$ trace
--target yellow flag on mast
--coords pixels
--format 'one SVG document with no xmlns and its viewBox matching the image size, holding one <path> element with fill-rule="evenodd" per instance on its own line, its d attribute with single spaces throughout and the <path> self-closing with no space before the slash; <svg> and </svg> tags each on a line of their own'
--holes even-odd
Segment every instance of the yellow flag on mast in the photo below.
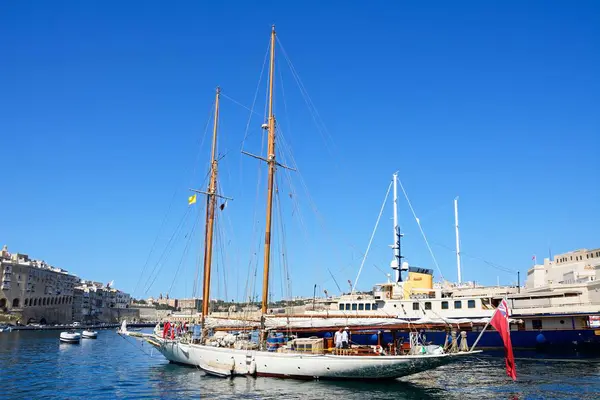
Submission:
<svg viewBox="0 0 600 400">
<path fill-rule="evenodd" d="M 195 204 L 197 199 L 197 195 L 195 194 L 193 195 L 188 197 L 188 205 L 190 205 Z"/>
</svg>

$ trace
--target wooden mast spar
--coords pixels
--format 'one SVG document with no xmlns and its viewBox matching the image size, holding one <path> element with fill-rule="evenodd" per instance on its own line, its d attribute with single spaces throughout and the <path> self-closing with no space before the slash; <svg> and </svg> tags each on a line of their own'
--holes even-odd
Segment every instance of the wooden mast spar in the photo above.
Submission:
<svg viewBox="0 0 600 400">
<path fill-rule="evenodd" d="M 269 298 L 269 271 L 270 265 L 271 243 L 272 210 L 273 200 L 273 194 L 275 171 L 278 166 L 284 168 L 294 171 L 296 169 L 280 164 L 276 159 L 275 143 L 276 129 L 276 120 L 273 112 L 274 96 L 275 45 L 276 37 L 275 27 L 273 24 L 271 34 L 270 51 L 269 84 L 268 119 L 267 124 L 263 124 L 263 129 L 268 129 L 268 135 L 267 156 L 266 158 L 242 151 L 245 154 L 263 161 L 267 162 L 268 166 L 267 197 L 266 214 L 265 237 L 264 259 L 263 276 L 262 301 L 261 314 L 261 344 L 265 339 L 265 316 L 267 313 Z"/>
<path fill-rule="evenodd" d="M 265 240 L 264 259 L 263 281 L 261 317 L 261 328 L 264 328 L 264 316 L 267 312 L 268 305 L 269 273 L 270 262 L 271 240 L 272 211 L 274 178 L 276 166 L 275 141 L 275 118 L 273 114 L 273 102 L 275 47 L 275 42 L 276 34 L 275 27 L 273 24 L 271 33 L 270 56 L 269 100 L 268 117 L 268 148 L 267 153 L 268 173 L 267 205 L 266 212 Z"/>
<path fill-rule="evenodd" d="M 210 294 L 210 280 L 212 260 L 214 222 L 217 186 L 218 162 L 216 150 L 217 146 L 217 138 L 219 111 L 220 88 L 217 86 L 216 93 L 215 108 L 211 157 L 211 171 L 209 184 L 206 192 L 199 192 L 207 195 L 206 219 L 205 232 L 204 272 L 203 283 L 202 306 L 201 322 L 202 326 L 202 337 L 206 338 L 205 319 L 209 312 Z"/>
</svg>

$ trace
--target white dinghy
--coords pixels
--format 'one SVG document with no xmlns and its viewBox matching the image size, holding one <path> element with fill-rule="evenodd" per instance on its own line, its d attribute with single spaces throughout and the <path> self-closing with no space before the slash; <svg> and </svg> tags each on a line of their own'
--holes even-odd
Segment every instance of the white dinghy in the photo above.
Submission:
<svg viewBox="0 0 600 400">
<path fill-rule="evenodd" d="M 82 338 L 87 339 L 97 339 L 98 333 L 97 331 L 84 330 L 82 333 Z"/>
<path fill-rule="evenodd" d="M 70 332 L 61 332 L 60 335 L 60 341 L 64 343 L 71 343 L 75 344 L 80 342 L 81 336 L 81 334 L 73 331 L 68 331 Z"/>
</svg>

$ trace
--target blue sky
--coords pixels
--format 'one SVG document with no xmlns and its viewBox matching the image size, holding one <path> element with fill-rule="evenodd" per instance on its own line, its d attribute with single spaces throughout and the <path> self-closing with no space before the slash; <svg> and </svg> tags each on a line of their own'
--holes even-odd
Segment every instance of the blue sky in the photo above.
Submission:
<svg viewBox="0 0 600 400">
<path fill-rule="evenodd" d="M 328 268 L 344 291 L 355 278 L 392 173 L 397 170 L 426 232 L 445 279 L 456 280 L 452 199 L 459 195 L 464 279 L 490 284 L 515 282 L 515 274 L 489 267 L 490 262 L 525 275 L 532 256 L 600 246 L 600 189 L 598 185 L 600 134 L 600 7 L 595 1 L 461 2 L 288 2 L 252 4 L 245 2 L 21 2 L 3 2 L 0 18 L 3 55 L 0 60 L 0 136 L 2 152 L 1 243 L 93 280 L 115 281 L 116 286 L 139 296 L 170 292 L 174 296 L 190 296 L 203 227 L 192 230 L 202 215 L 202 205 L 187 209 L 188 187 L 201 187 L 208 167 L 209 142 L 204 134 L 214 98 L 214 87 L 220 84 L 225 95 L 248 107 L 252 104 L 269 38 L 270 25 L 276 22 L 279 38 L 327 128 L 318 130 L 278 47 L 275 111 L 286 142 L 290 145 L 301 173 L 290 173 L 295 192 L 290 198 L 286 175 L 281 173 L 281 201 L 293 295 L 312 295 L 313 285 L 338 293 Z M 223 97 L 219 150 L 223 193 L 236 199 L 224 209 L 212 292 L 220 298 L 242 298 L 255 251 L 262 261 L 262 226 L 264 214 L 264 165 L 261 169 L 257 202 L 258 162 L 239 154 L 250 112 Z M 388 204 L 357 287 L 363 290 L 384 279 L 391 257 L 391 210 Z M 400 200 L 400 219 L 405 236 L 403 252 L 410 264 L 436 269 L 404 199 Z M 260 154 L 265 85 L 263 77 L 244 149 Z M 272 296 L 287 295 L 279 256 L 273 263 Z M 179 221 L 184 221 L 182 231 L 166 246 Z M 166 247 L 164 262 L 154 267 Z"/>
</svg>

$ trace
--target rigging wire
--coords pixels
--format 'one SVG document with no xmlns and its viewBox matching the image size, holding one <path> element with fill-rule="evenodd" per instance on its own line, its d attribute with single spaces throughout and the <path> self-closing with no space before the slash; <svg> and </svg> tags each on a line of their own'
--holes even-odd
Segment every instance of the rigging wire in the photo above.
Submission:
<svg viewBox="0 0 600 400">
<path fill-rule="evenodd" d="M 244 143 L 248 136 L 249 127 L 252 117 L 253 111 L 255 106 L 263 76 L 264 74 L 266 63 L 268 56 L 271 44 L 271 40 L 269 40 L 265 54 L 261 70 L 253 99 L 252 106 L 249 110 L 250 112 L 247 122 L 243 140 L 242 141 L 240 150 L 243 150 Z M 265 116 L 266 114 L 266 105 L 265 107 Z M 243 108 L 248 108 L 242 105 Z"/>
<path fill-rule="evenodd" d="M 425 234 L 419 219 L 416 214 L 401 180 L 398 177 L 398 181 L 402 191 L 406 199 L 410 209 L 416 221 L 430 254 L 437 269 L 440 274 L 441 279 L 444 280 L 443 275 L 436 258 L 433 252 Z"/>
<path fill-rule="evenodd" d="M 173 279 L 167 293 L 172 293 L 172 290 L 178 276 L 179 271 L 181 267 L 184 263 L 184 260 L 187 255 L 193 241 L 193 239 L 196 228 L 199 224 L 199 223 L 194 223 L 191 228 L 190 232 L 184 236 L 188 238 L 187 242 L 184 248 L 184 250 L 179 262 Z M 198 221 L 199 222 L 199 218 Z"/>
<path fill-rule="evenodd" d="M 478 260 L 493 268 L 503 272 L 508 273 L 516 274 L 517 270 L 512 269 L 491 261 L 487 260 L 480 256 L 472 255 L 461 250 L 460 253 L 462 257 L 466 257 L 474 260 Z M 432 244 L 446 249 L 451 251 L 452 253 L 456 254 L 456 250 L 449 246 L 436 242 L 432 242 Z"/>
<path fill-rule="evenodd" d="M 144 286 L 146 289 L 143 294 L 147 294 L 159 273 L 166 255 L 172 251 L 172 244 L 175 238 L 179 236 L 181 230 L 187 220 L 187 217 L 190 212 L 190 208 L 189 206 L 181 219 L 178 224 L 175 230 L 169 239 L 162 253 L 149 275 Z M 151 278 L 156 272 L 156 276 L 152 280 Z"/>
<path fill-rule="evenodd" d="M 331 135 L 325 125 L 301 79 L 297 71 L 287 53 L 280 39 L 277 37 L 276 39 L 282 51 L 284 58 L 288 64 L 293 77 L 299 88 L 302 96 L 307 105 L 307 107 L 316 126 L 324 141 L 326 147 L 329 153 L 333 154 L 329 146 L 335 147 L 335 143 Z"/>
<path fill-rule="evenodd" d="M 165 225 L 175 200 L 180 189 L 175 189 L 166 212 L 164 216 L 145 262 L 133 292 L 131 293 L 133 294 L 137 293 L 137 291 L 141 282 L 157 243 L 161 232 Z M 213 102 L 210 109 L 209 114 L 205 128 L 199 144 L 198 149 L 195 160 L 193 164 L 194 168 L 192 172 L 192 180 L 195 175 L 196 169 L 203 145 L 205 141 L 215 104 Z"/>
<path fill-rule="evenodd" d="M 276 205 L 277 211 L 279 215 L 278 221 L 278 225 L 280 229 L 280 233 L 278 237 L 281 254 L 282 271 L 281 276 L 282 296 L 285 300 L 285 298 L 291 299 L 291 288 L 290 281 L 291 283 L 290 273 L 287 255 L 287 251 L 285 230 L 285 226 L 280 198 L 279 189 L 276 196 Z M 279 184 L 277 184 L 277 188 L 279 188 Z"/>
<path fill-rule="evenodd" d="M 374 237 L 381 217 L 391 189 L 393 182 L 390 182 L 381 208 L 376 222 L 375 227 L 371 235 L 368 246 L 360 266 L 357 276 L 353 285 L 351 289 L 351 294 L 353 294 L 361 273 Z"/>
</svg>

